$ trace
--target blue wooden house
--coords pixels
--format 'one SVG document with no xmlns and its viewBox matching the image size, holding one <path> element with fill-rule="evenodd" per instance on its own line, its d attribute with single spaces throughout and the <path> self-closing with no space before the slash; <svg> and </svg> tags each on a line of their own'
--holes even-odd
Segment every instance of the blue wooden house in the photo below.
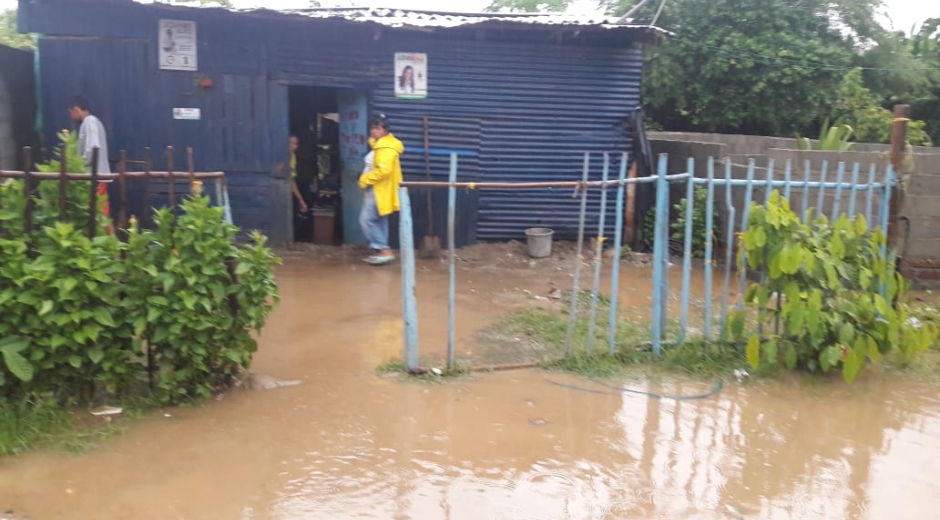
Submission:
<svg viewBox="0 0 940 520">
<path fill-rule="evenodd" d="M 112 162 L 122 148 L 139 161 L 144 147 L 152 147 L 154 169 L 166 168 L 165 146 L 177 149 L 175 168 L 184 167 L 181 150 L 193 146 L 197 171 L 226 171 L 235 223 L 247 229 L 260 229 L 279 241 L 292 238 L 292 220 L 285 169 L 288 135 L 301 133 L 305 179 L 319 193 L 334 194 L 339 241 L 361 243 L 356 217 L 361 200 L 355 183 L 368 145 L 364 142 L 367 116 L 384 112 L 407 149 L 402 161 L 406 179 L 425 179 L 428 164 L 433 180 L 446 180 L 451 152 L 459 153 L 459 178 L 470 181 L 579 180 L 584 153 L 629 151 L 631 135 L 627 119 L 639 104 L 643 44 L 655 42 L 661 30 L 610 19 L 538 14 L 461 14 L 359 8 L 282 11 L 187 7 L 120 0 L 19 0 L 20 31 L 39 33 L 37 75 L 43 136 L 51 144 L 57 131 L 70 125 L 64 106 L 72 96 L 83 95 L 107 129 Z M 561 238 L 576 234 L 578 204 L 568 191 L 463 192 L 459 196 L 458 243 L 522 238 L 527 227 L 552 227 Z M 423 192 L 414 192 L 416 236 L 423 236 L 428 216 Z M 445 191 L 438 191 L 433 199 L 435 233 L 444 233 Z M 600 204 L 592 197 L 589 208 L 596 215 Z M 599 159 L 591 177 L 600 177 Z"/>
</svg>

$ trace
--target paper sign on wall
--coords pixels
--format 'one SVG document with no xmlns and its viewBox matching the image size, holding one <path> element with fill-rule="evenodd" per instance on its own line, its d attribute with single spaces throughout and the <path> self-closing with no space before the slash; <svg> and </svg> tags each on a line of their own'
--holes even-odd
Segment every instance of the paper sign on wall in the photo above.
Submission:
<svg viewBox="0 0 940 520">
<path fill-rule="evenodd" d="M 173 115 L 174 119 L 179 120 L 201 120 L 201 110 L 197 108 L 173 108 Z"/>
<path fill-rule="evenodd" d="M 197 71 L 197 40 L 196 23 L 192 21 L 159 20 L 159 36 L 158 40 L 160 68 L 164 70 Z"/>
<path fill-rule="evenodd" d="M 394 90 L 397 98 L 408 99 L 425 99 L 428 95 L 428 61 L 427 54 L 421 53 L 395 53 L 395 86 Z"/>
</svg>

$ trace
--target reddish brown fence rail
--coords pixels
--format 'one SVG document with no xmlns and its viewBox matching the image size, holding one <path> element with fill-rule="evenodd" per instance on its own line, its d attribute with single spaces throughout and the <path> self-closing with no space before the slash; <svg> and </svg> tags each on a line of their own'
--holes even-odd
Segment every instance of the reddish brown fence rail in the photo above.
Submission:
<svg viewBox="0 0 940 520">
<path fill-rule="evenodd" d="M 97 173 L 99 149 L 94 148 L 90 173 L 67 173 L 68 156 L 66 146 L 59 148 L 59 158 L 61 167 L 59 172 L 34 172 L 31 160 L 32 152 L 31 147 L 25 147 L 23 151 L 26 167 L 25 171 L 14 171 L 0 170 L 0 179 L 23 179 L 26 204 L 24 211 L 24 231 L 29 235 L 33 230 L 33 214 L 35 203 L 35 195 L 39 181 L 59 181 L 58 206 L 61 220 L 66 219 L 66 186 L 69 181 L 90 181 L 89 236 L 95 236 L 98 213 L 98 183 L 117 181 L 119 188 L 119 215 L 110 217 L 115 221 L 118 229 L 126 229 L 128 224 L 127 207 L 127 180 L 144 180 L 144 223 L 148 225 L 152 221 L 151 194 L 151 179 L 167 181 L 169 207 L 176 206 L 175 187 L 176 181 L 189 181 L 189 193 L 193 193 L 197 181 L 216 180 L 225 185 L 225 172 L 195 172 L 193 164 L 193 148 L 187 148 L 187 171 L 173 172 L 174 147 L 166 147 L 168 171 L 151 171 L 151 148 L 145 148 L 143 161 L 128 160 L 125 151 L 119 151 L 118 173 Z M 129 164 L 144 166 L 142 171 L 126 171 Z"/>
</svg>

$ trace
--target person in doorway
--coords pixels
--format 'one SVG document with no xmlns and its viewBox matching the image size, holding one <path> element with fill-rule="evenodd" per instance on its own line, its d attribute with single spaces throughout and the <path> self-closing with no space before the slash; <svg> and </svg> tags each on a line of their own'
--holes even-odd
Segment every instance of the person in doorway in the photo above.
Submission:
<svg viewBox="0 0 940 520">
<path fill-rule="evenodd" d="M 298 185 L 297 174 L 297 152 L 299 145 L 299 140 L 297 136 L 291 135 L 289 138 L 289 149 L 290 153 L 289 164 L 292 188 L 293 194 L 298 204 L 300 213 L 307 213 L 308 208 L 304 198 L 302 195 Z"/>
<path fill-rule="evenodd" d="M 371 163 L 359 178 L 359 186 L 364 192 L 364 202 L 360 216 L 360 224 L 374 254 L 364 261 L 373 265 L 384 265 L 394 261 L 394 256 L 388 243 L 389 238 L 389 216 L 400 209 L 398 191 L 402 178 L 400 156 L 404 150 L 403 143 L 391 133 L 387 119 L 383 114 L 370 121 L 369 127 L 370 137 L 369 142 L 374 154 L 371 158 Z"/>
<path fill-rule="evenodd" d="M 91 173 L 94 148 L 98 148 L 97 174 L 111 174 L 108 156 L 108 151 L 106 131 L 104 126 L 98 118 L 90 113 L 88 102 L 82 97 L 78 96 L 70 100 L 67 106 L 70 117 L 75 123 L 80 125 L 78 137 L 78 152 L 82 157 L 88 172 Z M 99 181 L 97 188 L 97 196 L 101 202 L 104 215 L 110 219 L 110 204 L 108 193 L 111 180 Z M 113 233 L 113 226 L 109 225 L 107 230 Z"/>
</svg>

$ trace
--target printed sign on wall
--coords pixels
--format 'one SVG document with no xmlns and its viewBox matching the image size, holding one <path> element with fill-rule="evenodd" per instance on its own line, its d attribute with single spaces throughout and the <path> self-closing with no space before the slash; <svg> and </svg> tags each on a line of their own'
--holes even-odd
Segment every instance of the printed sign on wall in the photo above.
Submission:
<svg viewBox="0 0 940 520">
<path fill-rule="evenodd" d="M 160 68 L 164 70 L 197 71 L 197 42 L 196 23 L 192 21 L 159 20 L 159 36 L 158 40 Z"/>
<path fill-rule="evenodd" d="M 421 53 L 395 53 L 395 94 L 397 98 L 408 99 L 426 99 L 428 94 L 428 61 L 427 54 Z"/>
</svg>

